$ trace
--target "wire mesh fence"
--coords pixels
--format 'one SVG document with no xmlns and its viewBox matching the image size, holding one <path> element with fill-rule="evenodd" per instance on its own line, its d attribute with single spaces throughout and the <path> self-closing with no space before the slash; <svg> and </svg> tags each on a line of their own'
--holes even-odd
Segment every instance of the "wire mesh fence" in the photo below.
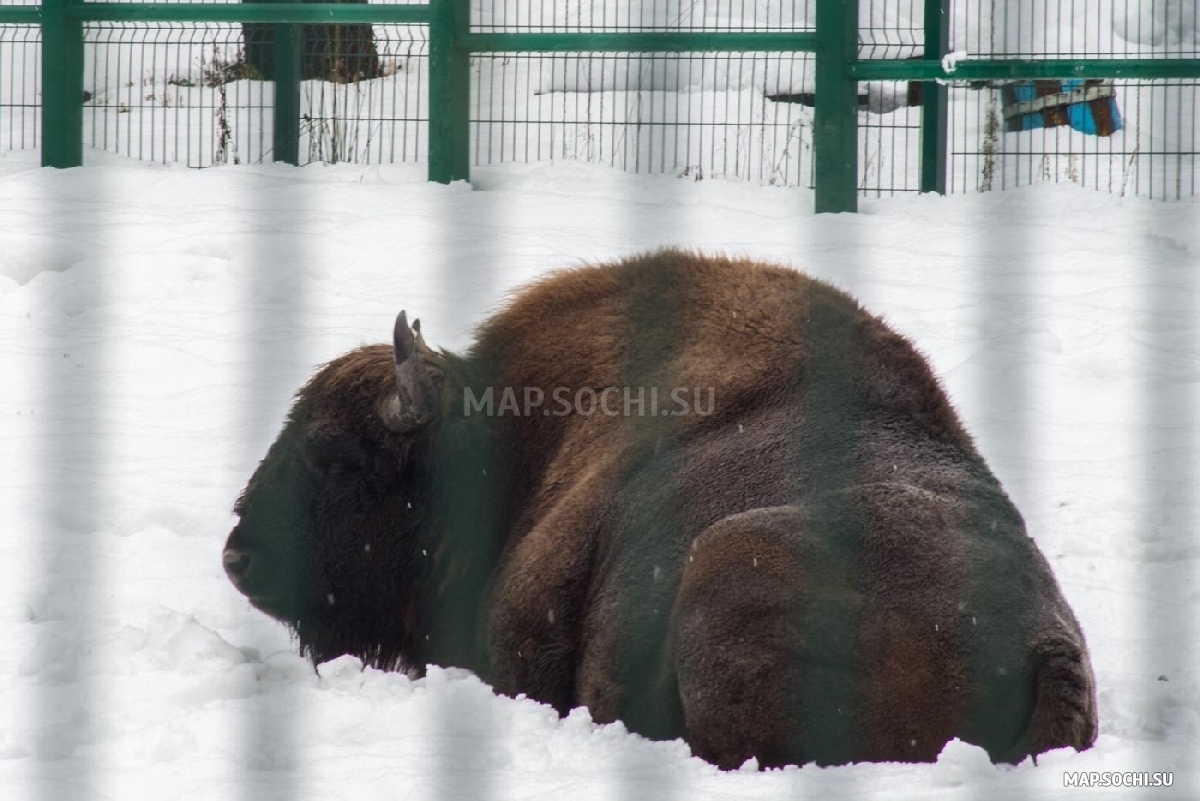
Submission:
<svg viewBox="0 0 1200 801">
<path fill-rule="evenodd" d="M 85 136 L 92 147 L 144 160 L 182 163 L 192 167 L 271 161 L 274 85 L 247 54 L 246 35 L 238 25 L 126 25 L 99 23 L 88 27 L 85 102 Z M 301 154 L 306 162 L 413 162 L 421 157 L 427 111 L 423 89 L 426 40 L 421 26 L 380 26 L 375 36 L 379 77 L 375 80 L 307 80 L 301 85 Z M 270 26 L 253 31 L 253 45 L 270 46 Z"/>
<path fill-rule="evenodd" d="M 813 57 L 806 53 L 488 53 L 471 58 L 471 159 L 475 165 L 565 159 L 588 161 L 631 171 L 812 186 L 813 110 L 816 102 Z M 1068 182 L 1113 193 L 1178 199 L 1196 194 L 1196 81 L 1127 81 L 958 82 L 949 88 L 948 191 L 988 191 L 1047 181 Z M 270 23 L 86 23 L 85 143 L 123 156 L 198 167 L 272 160 L 274 85 L 269 76 Z M 424 25 L 305 25 L 299 159 L 303 162 L 412 162 L 426 158 L 428 143 L 428 30 Z M 988 58 L 1093 57 L 1197 57 L 1194 5 L 1176 0 L 1110 4 L 1091 0 L 1018 0 L 1004 4 L 959 0 L 950 3 L 951 49 Z M 552 32 L 557 33 L 811 31 L 813 2 L 781 3 L 776 0 L 595 0 L 568 4 L 473 0 L 471 14 L 473 33 Z M 922 83 L 871 80 L 859 84 L 859 192 L 879 196 L 918 190 Z M 0 146 L 13 150 L 39 146 L 39 33 L 33 25 L 0 25 Z M 860 59 L 918 59 L 924 51 L 924 4 L 911 0 L 861 0 Z"/>
<path fill-rule="evenodd" d="M 183 163 L 191 166 L 260 161 L 268 153 L 270 109 L 274 98 L 271 83 L 249 80 L 241 54 L 241 32 L 229 26 L 211 25 L 184 26 L 171 24 L 131 26 L 99 23 L 88 26 L 85 43 L 85 140 L 91 147 L 143 160 Z"/>
<path fill-rule="evenodd" d="M 271 160 L 274 86 L 247 57 L 247 36 L 242 26 L 216 23 L 127 24 L 100 22 L 85 27 L 84 142 L 92 148 L 141 160 L 205 167 L 229 163 L 257 163 Z M 308 162 L 412 162 L 424 157 L 428 113 L 426 91 L 427 35 L 423 25 L 373 26 L 379 74 L 374 80 L 307 80 L 301 84 L 301 157 Z M 12 151 L 40 146 L 40 34 L 36 26 L 0 25 L 0 145 Z M 254 31 L 255 45 L 270 45 L 270 26 Z"/>
<path fill-rule="evenodd" d="M 1115 81 L 1110 83 L 1123 120 L 1123 128 L 1106 137 L 1084 133 L 1065 125 L 1021 131 L 1005 131 L 1001 89 L 990 86 L 982 90 L 955 89 L 952 107 L 952 155 L 949 184 L 953 191 L 987 191 L 1045 182 L 1067 182 L 1116 194 L 1175 199 L 1196 196 L 1196 158 L 1200 145 L 1196 135 L 1197 97 L 1195 81 Z"/>
<path fill-rule="evenodd" d="M 815 75 L 811 53 L 518 54 L 510 53 L 477 58 L 473 102 L 473 160 L 478 164 L 563 158 L 596 162 L 635 172 L 672 174 L 697 180 L 718 176 L 771 184 L 813 186 L 812 139 Z M 714 0 L 710 2 L 601 2 L 549 6 L 508 1 L 474 6 L 472 32 L 610 32 L 627 31 L 720 32 L 814 30 L 813 3 L 781 3 L 768 0 Z M 879 195 L 917 189 L 915 140 L 918 116 L 895 99 L 896 87 L 864 84 L 860 113 L 861 191 Z M 918 53 L 919 43 L 913 34 L 921 19 L 872 0 L 864 6 L 863 45 L 885 57 Z"/>
<path fill-rule="evenodd" d="M 859 150 L 860 192 L 875 196 L 917 191 L 919 187 L 918 157 L 921 95 L 916 85 L 905 82 L 867 82 L 859 85 Z M 924 51 L 924 6 L 917 0 L 866 0 L 860 4 L 859 55 L 865 59 L 909 59 L 919 57 Z"/>
<path fill-rule="evenodd" d="M 1044 182 L 1067 182 L 1116 194 L 1174 199 L 1196 195 L 1197 113 L 1197 84 L 1192 80 L 1014 82 L 956 87 L 952 94 L 950 131 L 952 138 L 948 187 L 952 191 L 986 191 Z M 955 2 L 950 10 L 954 44 L 974 56 L 990 58 L 1196 58 L 1199 53 L 1193 0 L 1104 1 L 1019 0 L 1001 4 Z"/>
<path fill-rule="evenodd" d="M 40 28 L 28 25 L 0 25 L 0 147 L 9 150 L 19 150 L 37 147 L 40 139 L 40 72 L 36 67 L 40 46 Z"/>
<path fill-rule="evenodd" d="M 473 97 L 473 157 L 475 164 L 572 158 L 641 173 L 671 173 L 696 180 L 714 176 L 731 177 L 772 184 L 811 185 L 811 107 L 772 99 L 762 90 L 765 82 L 784 87 L 812 73 L 811 57 L 801 54 L 499 54 L 475 58 Z"/>
</svg>

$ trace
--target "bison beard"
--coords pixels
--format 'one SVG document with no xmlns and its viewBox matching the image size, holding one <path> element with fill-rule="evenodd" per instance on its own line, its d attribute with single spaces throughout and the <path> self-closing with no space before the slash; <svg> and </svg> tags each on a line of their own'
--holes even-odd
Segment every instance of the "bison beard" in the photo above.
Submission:
<svg viewBox="0 0 1200 801">
<path fill-rule="evenodd" d="M 260 609 L 289 625 L 314 663 L 348 653 L 376 666 L 419 673 L 428 663 L 470 668 L 504 694 L 525 694 L 565 712 L 583 704 L 599 722 L 623 719 L 632 730 L 656 738 L 684 737 L 697 754 L 727 769 L 756 756 L 760 765 L 932 760 L 954 736 L 984 747 L 993 760 L 1011 762 L 1061 746 L 1088 748 L 1097 734 L 1095 689 L 1083 634 L 1019 515 L 981 458 L 924 360 L 908 342 L 834 288 L 783 267 L 670 251 L 557 273 L 529 287 L 482 327 L 465 357 L 431 349 L 401 313 L 391 346 L 362 347 L 324 366 L 299 393 L 287 422 L 242 495 L 223 559 L 232 582 Z M 463 400 L 537 389 L 546 399 L 558 388 L 623 388 L 666 399 L 675 387 L 712 389 L 712 414 L 653 414 L 647 401 L 615 415 L 527 413 L 487 416 Z"/>
</svg>

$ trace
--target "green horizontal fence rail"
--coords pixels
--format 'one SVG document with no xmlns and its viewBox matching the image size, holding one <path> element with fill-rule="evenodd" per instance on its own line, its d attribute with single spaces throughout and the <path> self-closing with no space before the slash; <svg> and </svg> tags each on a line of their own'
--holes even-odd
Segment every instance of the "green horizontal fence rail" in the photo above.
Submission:
<svg viewBox="0 0 1200 801">
<path fill-rule="evenodd" d="M 849 65 L 849 73 L 858 81 L 879 80 L 950 81 L 1064 79 L 1070 78 L 1176 79 L 1200 79 L 1200 59 L 1189 58 L 1129 59 L 1098 59 L 1039 59 L 961 60 L 948 71 L 940 60 L 870 61 L 856 61 Z"/>
<path fill-rule="evenodd" d="M 1200 79 L 1200 59 L 964 59 L 947 64 L 946 0 L 925 0 L 925 58 L 910 60 L 859 60 L 858 55 L 858 2 L 816 0 L 816 31 L 554 33 L 550 32 L 471 33 L 468 0 L 430 0 L 428 4 L 396 5 L 280 2 L 260 3 L 117 3 L 44 0 L 41 5 L 0 6 L 0 24 L 39 25 L 42 31 L 42 164 L 51 168 L 82 165 L 83 22 L 257 22 L 275 25 L 274 159 L 295 164 L 299 162 L 299 28 L 303 24 L 413 24 L 429 26 L 429 180 L 443 183 L 469 179 L 469 64 L 472 53 L 589 53 L 814 52 L 816 65 L 816 104 L 814 112 L 815 206 L 816 212 L 853 212 L 857 210 L 858 83 L 864 81 L 916 81 L 924 83 L 920 190 L 944 193 L 946 152 L 946 82 L 1082 78 Z"/>
</svg>

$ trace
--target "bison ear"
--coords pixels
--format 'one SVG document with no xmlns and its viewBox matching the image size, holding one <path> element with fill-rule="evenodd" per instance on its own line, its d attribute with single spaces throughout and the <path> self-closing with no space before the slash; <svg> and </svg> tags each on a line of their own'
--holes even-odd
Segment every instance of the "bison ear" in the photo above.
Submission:
<svg viewBox="0 0 1200 801">
<path fill-rule="evenodd" d="M 379 410 L 384 423 L 389 429 L 401 433 L 409 433 L 427 424 L 433 419 L 437 404 L 436 390 L 422 358 L 422 351 L 428 351 L 420 337 L 419 322 L 414 329 L 409 327 L 406 312 L 401 311 L 396 320 L 393 336 L 396 390 L 382 402 Z"/>
</svg>

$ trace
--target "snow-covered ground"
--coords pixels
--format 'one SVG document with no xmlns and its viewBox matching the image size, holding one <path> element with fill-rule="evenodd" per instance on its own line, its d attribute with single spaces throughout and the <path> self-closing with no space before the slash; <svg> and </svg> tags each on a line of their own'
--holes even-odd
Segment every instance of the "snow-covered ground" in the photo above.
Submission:
<svg viewBox="0 0 1200 801">
<path fill-rule="evenodd" d="M 134 163 L 89 150 L 87 168 L 66 171 L 39 170 L 34 153 L 0 155 L 0 752 L 0 797 L 16 799 L 704 799 L 868 797 L 924 799 L 1059 798 L 1067 771 L 1171 771 L 1172 788 L 1072 791 L 1079 797 L 1195 798 L 1198 791 L 1200 591 L 1195 487 L 1200 476 L 1200 204 L 1166 204 L 1047 185 L 1002 193 L 863 201 L 861 215 L 814 216 L 808 190 L 627 174 L 579 163 L 480 168 L 474 188 L 427 184 L 423 166 L 234 166 L 199 171 Z M 1100 690 L 1101 735 L 1094 750 L 1047 753 L 1037 766 L 992 767 L 978 749 L 955 742 L 935 765 L 876 765 L 719 773 L 676 743 L 649 743 L 576 712 L 565 720 L 529 701 L 501 698 L 463 672 L 435 670 L 422 681 L 366 669 L 347 657 L 314 670 L 297 657 L 285 631 L 249 606 L 224 578 L 219 558 L 235 497 L 277 431 L 292 393 L 319 363 L 359 344 L 385 340 L 398 308 L 420 316 L 430 342 L 458 349 L 511 289 L 548 270 L 671 244 L 778 260 L 836 283 L 912 338 L 928 356 L 1051 563 L 1088 636 Z"/>
</svg>

